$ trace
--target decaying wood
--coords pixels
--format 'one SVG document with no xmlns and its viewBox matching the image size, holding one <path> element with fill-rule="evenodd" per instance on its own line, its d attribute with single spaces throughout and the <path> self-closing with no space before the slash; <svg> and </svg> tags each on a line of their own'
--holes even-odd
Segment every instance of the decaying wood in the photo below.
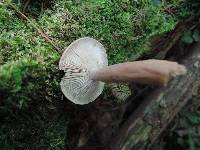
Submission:
<svg viewBox="0 0 200 150">
<path fill-rule="evenodd" d="M 143 101 L 137 109 L 122 126 L 117 136 L 111 143 L 110 149 L 115 150 L 148 150 L 151 146 L 172 120 L 174 117 L 187 102 L 191 97 L 194 91 L 196 91 L 200 84 L 200 42 L 188 49 L 189 53 L 183 59 L 182 57 L 181 63 L 187 66 L 188 70 L 187 75 L 182 76 L 172 80 L 168 87 L 156 90 L 148 95 Z"/>
<path fill-rule="evenodd" d="M 147 54 L 137 58 L 135 60 L 147 59 L 149 58 L 162 59 L 166 58 L 167 53 L 174 47 L 183 35 L 186 32 L 192 30 L 198 26 L 199 24 L 199 22 L 200 14 L 196 14 L 195 16 L 192 16 L 184 20 L 179 22 L 173 31 L 170 32 L 162 35 L 160 35 L 154 38 L 152 42 L 152 48 L 150 52 L 150 53 Z"/>
<path fill-rule="evenodd" d="M 195 16 L 193 16 L 183 21 L 179 22 L 175 29 L 174 30 L 174 31 L 169 34 L 168 35 L 164 40 L 163 38 L 161 42 L 160 40 L 158 44 L 155 43 L 154 45 L 158 45 L 154 47 L 152 51 L 160 51 L 154 58 L 160 59 L 164 59 L 168 51 L 170 51 L 170 50 L 179 40 L 184 33 L 193 29 L 199 24 L 199 15 Z"/>
</svg>

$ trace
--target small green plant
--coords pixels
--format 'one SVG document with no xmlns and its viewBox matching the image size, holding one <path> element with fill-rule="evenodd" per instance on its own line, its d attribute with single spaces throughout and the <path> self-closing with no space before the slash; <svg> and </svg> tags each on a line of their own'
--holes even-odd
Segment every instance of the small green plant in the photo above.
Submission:
<svg viewBox="0 0 200 150">
<path fill-rule="evenodd" d="M 174 144 L 178 144 L 175 146 L 180 148 L 178 149 L 189 150 L 196 150 L 200 148 L 200 139 L 199 141 L 200 135 L 200 97 L 198 96 L 194 96 L 180 114 L 179 118 L 177 118 L 176 122 L 176 128 L 173 129 L 174 132 L 172 132 L 177 134 L 174 135 L 174 141 L 177 140 L 177 143 L 171 143 L 171 145 Z M 172 149 L 174 148 L 173 146 Z"/>
<path fill-rule="evenodd" d="M 191 32 L 193 31 L 189 31 L 185 33 L 181 39 L 181 40 L 183 43 L 190 44 L 194 42 L 199 42 L 200 40 L 200 33 L 197 31 Z"/>
</svg>

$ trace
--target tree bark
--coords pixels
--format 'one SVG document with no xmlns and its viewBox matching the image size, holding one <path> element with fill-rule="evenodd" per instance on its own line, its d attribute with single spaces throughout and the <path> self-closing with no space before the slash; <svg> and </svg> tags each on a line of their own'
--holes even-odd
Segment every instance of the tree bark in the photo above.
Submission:
<svg viewBox="0 0 200 150">
<path fill-rule="evenodd" d="M 111 143 L 110 149 L 115 150 L 145 150 L 149 149 L 154 142 L 165 129 L 175 116 L 187 102 L 191 98 L 193 93 L 197 90 L 200 85 L 200 43 L 198 43 L 193 45 L 190 49 L 188 49 L 189 53 L 185 57 L 181 59 L 181 63 L 187 66 L 188 72 L 186 75 L 173 79 L 166 88 L 158 89 L 149 94 L 142 102 L 136 110 L 131 114 L 129 118 L 122 126 L 119 131 L 117 136 Z"/>
</svg>

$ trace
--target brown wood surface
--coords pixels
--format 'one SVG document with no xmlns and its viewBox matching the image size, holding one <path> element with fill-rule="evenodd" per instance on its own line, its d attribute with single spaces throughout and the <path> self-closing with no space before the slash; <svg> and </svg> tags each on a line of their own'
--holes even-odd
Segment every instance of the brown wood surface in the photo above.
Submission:
<svg viewBox="0 0 200 150">
<path fill-rule="evenodd" d="M 187 102 L 192 96 L 193 92 L 195 92 L 200 85 L 200 43 L 197 43 L 188 49 L 189 53 L 183 58 L 182 57 L 181 63 L 187 66 L 188 70 L 188 74 L 174 79 L 169 83 L 168 87 L 160 89 L 155 90 L 146 97 L 137 109 L 137 110 L 133 112 L 126 122 L 122 126 L 117 136 L 111 143 L 110 149 L 115 150 L 145 150 L 149 149 L 154 142 L 165 129 L 175 116 Z"/>
</svg>

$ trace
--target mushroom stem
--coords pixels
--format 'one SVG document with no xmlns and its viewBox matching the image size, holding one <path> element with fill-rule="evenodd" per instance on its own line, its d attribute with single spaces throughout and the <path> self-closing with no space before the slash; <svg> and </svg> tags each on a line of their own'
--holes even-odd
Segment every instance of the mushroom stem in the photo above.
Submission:
<svg viewBox="0 0 200 150">
<path fill-rule="evenodd" d="M 106 82 L 131 82 L 129 81 L 135 82 L 154 85 L 159 85 L 163 86 L 167 85 L 168 81 L 169 81 L 170 77 L 185 74 L 186 70 L 185 66 L 179 64 L 175 62 L 162 60 L 155 60 L 151 59 L 149 60 L 139 61 L 122 63 L 114 65 L 109 66 L 96 71 L 92 75 L 92 80 L 94 80 Z"/>
</svg>

